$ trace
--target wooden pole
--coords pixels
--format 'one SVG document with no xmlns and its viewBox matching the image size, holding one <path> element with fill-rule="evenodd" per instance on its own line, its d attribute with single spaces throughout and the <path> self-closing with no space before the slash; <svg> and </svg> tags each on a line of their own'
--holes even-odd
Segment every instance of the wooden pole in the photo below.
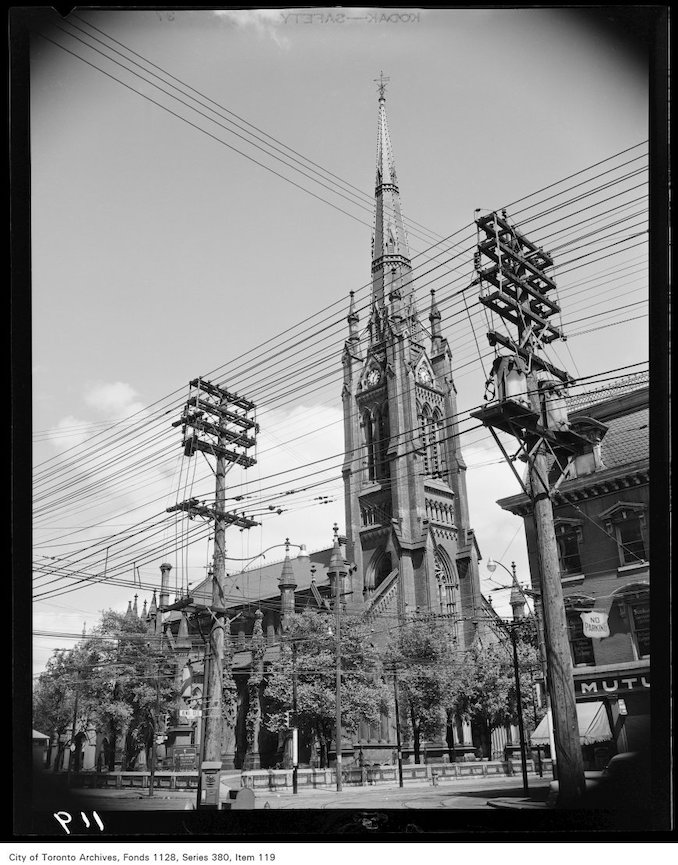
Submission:
<svg viewBox="0 0 678 865">
<path fill-rule="evenodd" d="M 203 753 L 203 761 L 220 762 L 223 736 L 222 691 L 225 620 L 223 614 L 217 613 L 213 618 L 209 637 L 210 653 L 210 661 L 208 675 L 208 704 L 205 728 L 205 743 Z M 226 462 L 222 452 L 227 442 L 225 435 L 220 435 L 217 449 L 214 542 L 212 588 L 212 605 L 218 609 L 224 608 L 223 588 L 225 573 L 225 521 L 223 517 L 226 498 Z M 219 424 L 221 432 L 225 433 L 226 423 L 224 418 L 220 417 Z"/>
<path fill-rule="evenodd" d="M 149 783 L 149 798 L 154 796 L 155 773 L 157 754 L 157 740 L 159 725 L 159 686 L 160 662 L 158 662 L 156 677 L 156 691 L 155 710 L 151 751 L 151 761 Z"/>
<path fill-rule="evenodd" d="M 200 737 L 198 769 L 198 779 L 196 808 L 200 808 L 202 795 L 202 773 L 201 769 L 202 763 L 205 759 L 205 745 L 206 723 L 209 705 L 208 698 L 208 690 L 207 686 L 209 679 L 209 655 L 210 645 L 208 640 L 205 646 L 203 666 L 203 689 L 201 705 L 200 732 Z"/>
<path fill-rule="evenodd" d="M 340 643 L 340 591 L 341 569 L 337 568 L 335 575 L 335 622 L 336 632 L 335 655 L 336 677 L 336 784 L 338 793 L 342 791 L 342 764 L 341 741 L 342 728 L 341 725 L 341 666 Z"/>
<path fill-rule="evenodd" d="M 543 440 L 534 443 L 532 456 L 528 459 L 530 488 L 540 568 L 542 609 L 547 668 L 547 686 L 553 719 L 553 729 L 559 784 L 557 803 L 559 807 L 575 807 L 585 795 L 585 779 L 578 725 L 570 649 L 568 638 L 550 486 L 548 479 L 549 467 L 546 446 Z M 542 409 L 538 378 L 533 371 L 526 376 L 528 397 L 532 410 L 541 418 Z M 530 355 L 534 353 L 533 342 L 525 339 L 525 326 L 523 321 L 518 325 L 519 343 L 529 345 Z M 528 293 L 524 289 L 520 296 L 521 303 L 529 303 Z"/>
<path fill-rule="evenodd" d="M 75 691 L 74 708 L 72 721 L 71 738 L 67 766 L 67 774 L 66 783 L 69 787 L 71 773 L 73 769 L 73 765 L 75 752 L 75 733 L 78 710 L 79 694 L 79 673 L 78 671 L 75 687 Z"/>
<path fill-rule="evenodd" d="M 298 742 L 298 717 L 297 694 L 297 682 L 296 667 L 297 645 L 293 639 L 292 646 L 293 676 L 292 682 L 293 688 L 293 706 L 294 726 L 297 731 L 297 744 Z M 292 754 L 294 760 L 292 774 L 292 790 L 293 794 L 298 794 L 298 752 Z"/>
<path fill-rule="evenodd" d="M 399 707 L 397 689 L 397 675 L 394 668 L 393 678 L 394 686 L 395 714 L 396 726 L 397 754 L 398 771 L 399 781 L 399 786 L 403 788 L 402 755 L 399 712 Z"/>
<path fill-rule="evenodd" d="M 530 485 L 533 501 L 533 510 L 541 572 L 541 599 L 546 657 L 547 686 L 553 721 L 553 731 L 558 778 L 558 807 L 570 807 L 577 805 L 585 793 L 585 779 L 577 716 L 570 650 L 553 518 L 552 502 L 548 490 L 544 488 L 548 473 L 547 459 L 541 444 L 530 463 Z"/>
</svg>

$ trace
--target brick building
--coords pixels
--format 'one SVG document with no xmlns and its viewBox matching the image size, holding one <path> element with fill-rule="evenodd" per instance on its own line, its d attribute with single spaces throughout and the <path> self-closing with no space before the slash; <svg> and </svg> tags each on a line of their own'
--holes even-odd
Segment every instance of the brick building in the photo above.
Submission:
<svg viewBox="0 0 678 865">
<path fill-rule="evenodd" d="M 645 749 L 650 743 L 650 633 L 649 438 L 648 434 L 649 388 L 645 376 L 619 381 L 606 389 L 568 401 L 569 420 L 590 418 L 608 427 L 601 441 L 591 452 L 577 457 L 553 497 L 554 518 L 579 720 L 586 768 L 601 768 L 614 753 Z M 500 507 L 524 518 L 533 587 L 539 592 L 539 571 L 534 524 L 528 498 L 522 494 L 499 500 Z M 549 744 L 545 720 L 532 736 L 532 743 Z"/>
</svg>

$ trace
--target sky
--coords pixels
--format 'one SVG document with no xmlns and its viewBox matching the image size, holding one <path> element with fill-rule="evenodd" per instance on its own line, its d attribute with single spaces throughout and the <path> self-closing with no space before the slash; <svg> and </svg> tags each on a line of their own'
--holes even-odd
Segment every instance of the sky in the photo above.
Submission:
<svg viewBox="0 0 678 865">
<path fill-rule="evenodd" d="M 546 217 L 532 229 L 562 247 L 561 260 L 590 256 L 556 272 L 568 341 L 553 348 L 553 359 L 579 380 L 623 367 L 637 373 L 648 358 L 645 212 L 648 117 L 647 69 L 613 16 L 566 9 L 398 9 L 323 7 L 299 10 L 86 10 L 36 21 L 31 39 L 31 324 L 34 496 L 33 673 L 40 672 L 54 647 L 65 647 L 107 607 L 124 610 L 135 592 L 148 601 L 163 561 L 171 562 L 177 591 L 204 578 L 212 551 L 206 532 L 184 552 L 185 531 L 201 529 L 180 521 L 158 530 L 151 545 L 124 552 L 117 543 L 130 528 L 165 518 L 167 507 L 193 494 L 208 498 L 214 482 L 205 459 L 182 457 L 180 430 L 173 428 L 194 378 L 204 376 L 256 402 L 259 427 L 256 467 L 228 475 L 229 488 L 262 524 L 247 532 L 228 530 L 228 569 L 283 558 L 285 537 L 312 550 L 330 546 L 335 521 L 343 532 L 341 355 L 350 290 L 364 303 L 368 297 L 379 75 L 387 75 L 387 114 L 422 311 L 432 286 L 442 301 L 443 329 L 451 344 L 463 431 L 471 519 L 481 551 L 483 587 L 503 616 L 508 614 L 507 574 L 500 567 L 490 580 L 485 565 L 490 555 L 508 567 L 515 560 L 520 582 L 530 584 L 521 520 L 498 508 L 495 500 L 519 492 L 518 483 L 489 435 L 471 429 L 467 413 L 483 402 L 488 347 L 476 293 L 467 293 L 468 311 L 445 300 L 453 287 L 468 286 L 474 276 L 468 243 L 476 210 L 503 208 L 530 232 L 530 208 L 547 200 L 571 221 L 549 229 Z M 593 232 L 616 206 L 601 242 Z M 621 190 L 626 197 L 605 205 L 605 198 Z"/>
</svg>

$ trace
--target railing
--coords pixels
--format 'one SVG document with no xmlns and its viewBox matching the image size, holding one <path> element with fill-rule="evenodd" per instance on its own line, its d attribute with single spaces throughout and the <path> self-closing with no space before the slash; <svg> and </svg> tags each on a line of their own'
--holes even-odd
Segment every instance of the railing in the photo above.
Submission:
<svg viewBox="0 0 678 865">
<path fill-rule="evenodd" d="M 119 771 L 107 772 L 83 771 L 70 774 L 69 782 L 71 787 L 78 788 L 97 788 L 116 789 L 131 788 L 150 789 L 150 771 Z M 153 789 L 184 790 L 192 790 L 197 789 L 199 777 L 198 770 L 189 770 L 184 772 L 166 771 L 155 771 Z"/>
<path fill-rule="evenodd" d="M 520 773 L 520 761 L 483 761 L 402 765 L 403 782 L 413 781 L 437 783 L 475 777 L 509 777 Z M 398 783 L 398 767 L 393 765 L 369 766 L 342 769 L 342 785 L 349 786 L 371 785 L 385 783 Z M 284 789 L 292 787 L 292 769 L 274 770 L 245 770 L 241 777 L 241 785 L 255 789 Z M 299 788 L 317 788 L 334 787 L 336 783 L 336 773 L 334 767 L 324 769 L 299 769 L 297 773 L 297 783 Z M 527 760 L 527 769 L 529 773 L 537 774 L 534 760 Z M 549 760 L 542 760 L 542 772 L 546 772 L 551 765 Z"/>
</svg>

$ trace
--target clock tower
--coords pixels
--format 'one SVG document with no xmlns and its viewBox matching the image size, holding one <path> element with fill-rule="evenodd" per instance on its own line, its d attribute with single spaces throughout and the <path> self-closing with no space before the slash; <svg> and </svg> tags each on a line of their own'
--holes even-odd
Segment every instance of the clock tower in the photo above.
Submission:
<svg viewBox="0 0 678 865">
<path fill-rule="evenodd" d="M 384 79 L 379 87 L 375 214 L 372 247 L 372 286 L 362 328 L 356 297 L 351 293 L 346 340 L 342 357 L 345 452 L 343 471 L 346 510 L 347 558 L 355 564 L 348 605 L 404 617 L 420 611 L 448 616 L 454 638 L 464 647 L 475 637 L 474 619 L 480 614 L 479 553 L 469 519 L 465 478 L 466 467 L 461 454 L 451 350 L 441 331 L 441 315 L 432 291 L 426 327 L 420 316 L 386 115 Z"/>
</svg>

